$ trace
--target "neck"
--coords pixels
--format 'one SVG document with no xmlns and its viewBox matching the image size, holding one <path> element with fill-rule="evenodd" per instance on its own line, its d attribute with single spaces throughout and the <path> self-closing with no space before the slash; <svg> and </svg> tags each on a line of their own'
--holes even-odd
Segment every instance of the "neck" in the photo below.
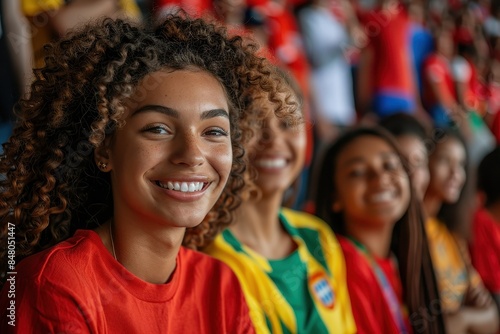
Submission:
<svg viewBox="0 0 500 334">
<path fill-rule="evenodd" d="M 282 258 L 289 254 L 294 249 L 295 245 L 292 239 L 284 229 L 279 220 L 279 213 L 282 197 L 279 195 L 253 200 L 249 200 L 241 205 L 236 214 L 236 222 L 230 229 L 231 231 L 239 241 L 265 257 L 271 259 L 277 259 Z"/>
<path fill-rule="evenodd" d="M 352 224 L 346 224 L 347 230 L 347 235 L 359 242 L 367 249 L 369 253 L 379 258 L 386 258 L 389 256 L 392 236 L 393 226 L 388 224 L 371 228 L 367 228 L 367 226 L 358 223 Z"/>
<path fill-rule="evenodd" d="M 442 201 L 438 198 L 430 194 L 426 194 L 423 200 L 423 207 L 425 214 L 426 217 L 437 217 L 437 216 L 442 205 Z"/>
<path fill-rule="evenodd" d="M 151 226 L 149 230 L 144 229 L 145 225 L 122 223 L 123 221 L 116 218 L 114 220 L 98 228 L 96 232 L 100 235 L 103 242 L 110 252 L 126 269 L 137 277 L 147 282 L 155 284 L 162 284 L 168 281 L 176 266 L 176 258 L 181 245 L 185 230 L 184 228 L 168 228 L 168 231 L 164 226 L 155 228 Z M 111 229 L 108 224 L 112 224 Z"/>
<path fill-rule="evenodd" d="M 486 209 L 497 223 L 500 224 L 500 201 L 498 201 L 486 207 Z"/>
</svg>

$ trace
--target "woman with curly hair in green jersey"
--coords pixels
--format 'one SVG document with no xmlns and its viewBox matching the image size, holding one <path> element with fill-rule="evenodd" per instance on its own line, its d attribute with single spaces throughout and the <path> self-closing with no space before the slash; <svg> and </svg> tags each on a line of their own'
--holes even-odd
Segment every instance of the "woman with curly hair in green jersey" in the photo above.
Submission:
<svg viewBox="0 0 500 334">
<path fill-rule="evenodd" d="M 266 60 L 257 56 L 257 46 L 237 36 L 228 36 L 223 28 L 208 22 L 172 15 L 155 27 L 136 26 L 121 20 L 108 20 L 82 29 L 47 49 L 46 66 L 38 70 L 28 99 L 20 101 L 18 113 L 20 119 L 0 158 L 0 189 L 0 239 L 2 291 L 0 295 L 0 307 L 3 319 L 0 332 L 129 333 L 247 333 L 253 330 L 237 279 L 225 265 L 192 249 L 202 247 L 231 222 L 233 210 L 241 203 L 239 192 L 243 187 L 243 145 L 254 127 L 256 116 L 244 114 L 244 91 L 252 86 L 267 92 L 274 101 L 283 89 L 283 82 Z M 293 107 L 282 103 L 274 112 L 288 121 L 294 121 Z"/>
</svg>

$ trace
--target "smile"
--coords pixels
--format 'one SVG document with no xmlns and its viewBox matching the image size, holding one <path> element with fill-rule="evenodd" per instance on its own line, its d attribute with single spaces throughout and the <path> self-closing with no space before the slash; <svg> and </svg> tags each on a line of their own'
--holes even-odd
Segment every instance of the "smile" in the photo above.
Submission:
<svg viewBox="0 0 500 334">
<path fill-rule="evenodd" d="M 274 159 L 262 159 L 255 161 L 255 165 L 262 168 L 281 168 L 285 167 L 287 163 L 285 158 L 276 158 Z"/>
<path fill-rule="evenodd" d="M 209 183 L 199 182 L 171 182 L 163 183 L 159 181 L 154 182 L 160 187 L 165 189 L 182 192 L 185 193 L 189 193 L 201 191 L 205 186 L 205 185 Z"/>
<path fill-rule="evenodd" d="M 390 201 L 395 198 L 395 194 L 396 195 L 394 191 L 384 191 L 372 195 L 369 197 L 369 201 L 375 203 L 381 203 Z"/>
</svg>

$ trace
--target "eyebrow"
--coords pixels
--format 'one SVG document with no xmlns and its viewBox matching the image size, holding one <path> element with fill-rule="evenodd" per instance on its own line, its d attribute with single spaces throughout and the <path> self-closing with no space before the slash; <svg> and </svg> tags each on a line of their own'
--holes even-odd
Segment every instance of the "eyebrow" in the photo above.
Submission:
<svg viewBox="0 0 500 334">
<path fill-rule="evenodd" d="M 145 112 L 153 111 L 161 113 L 174 118 L 179 118 L 181 114 L 177 110 L 167 107 L 159 105 L 146 105 L 136 110 L 135 110 L 131 116 L 135 116 L 137 114 Z M 200 120 L 204 120 L 216 117 L 224 117 L 230 119 L 227 111 L 223 109 L 210 109 L 212 110 L 203 111 L 200 116 Z"/>
<path fill-rule="evenodd" d="M 361 163 L 364 162 L 365 159 L 361 156 L 356 156 L 346 161 L 343 165 L 346 166 L 357 163 Z M 397 157 L 399 158 L 398 154 L 394 152 L 385 152 L 381 154 L 382 158 L 388 158 Z"/>
</svg>

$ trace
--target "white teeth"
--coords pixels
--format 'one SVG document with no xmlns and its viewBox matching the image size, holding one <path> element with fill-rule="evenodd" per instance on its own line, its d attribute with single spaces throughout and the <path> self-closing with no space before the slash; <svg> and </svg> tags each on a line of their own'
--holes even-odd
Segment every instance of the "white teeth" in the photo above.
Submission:
<svg viewBox="0 0 500 334">
<path fill-rule="evenodd" d="M 160 182 L 156 182 L 160 187 L 172 190 L 184 192 L 193 192 L 202 190 L 204 183 L 202 182 L 170 182 L 170 181 L 165 184 Z"/>
<path fill-rule="evenodd" d="M 370 199 L 373 202 L 384 202 L 392 200 L 393 196 L 393 192 L 387 191 L 379 193 L 371 196 Z"/>
<path fill-rule="evenodd" d="M 262 159 L 255 161 L 255 164 L 260 167 L 267 168 L 281 168 L 286 166 L 286 160 L 282 158 L 277 158 L 279 159 Z"/>
</svg>

